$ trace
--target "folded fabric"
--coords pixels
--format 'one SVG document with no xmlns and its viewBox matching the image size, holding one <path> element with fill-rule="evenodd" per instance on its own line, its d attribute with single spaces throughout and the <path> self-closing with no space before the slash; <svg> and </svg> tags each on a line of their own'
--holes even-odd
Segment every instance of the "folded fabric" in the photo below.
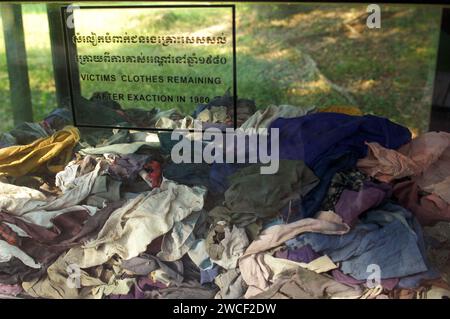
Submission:
<svg viewBox="0 0 450 319">
<path fill-rule="evenodd" d="M 45 138 L 49 136 L 49 133 L 45 129 L 40 123 L 35 123 L 25 122 L 18 125 L 9 133 L 16 138 L 17 144 L 22 145 L 29 144 L 40 138 Z"/>
<path fill-rule="evenodd" d="M 210 166 L 205 163 L 181 163 L 177 164 L 171 163 L 163 168 L 163 176 L 168 179 L 187 185 L 202 185 L 209 188 L 209 176 Z"/>
<path fill-rule="evenodd" d="M 313 250 L 312 249 L 310 245 L 305 245 L 305 246 L 290 250 L 291 249 L 288 249 L 280 250 L 275 253 L 275 257 L 287 259 L 298 262 L 308 263 L 320 257 L 320 254 L 317 253 Z"/>
<path fill-rule="evenodd" d="M 308 263 L 297 262 L 286 259 L 273 257 L 272 255 L 268 254 L 264 254 L 262 260 L 261 258 L 261 263 L 263 263 L 270 274 L 270 281 L 274 282 L 285 272 L 296 269 L 301 267 L 306 269 L 311 270 L 317 273 L 324 273 L 337 268 L 337 265 L 333 263 L 329 257 L 325 255 L 317 258 L 312 261 Z"/>
<path fill-rule="evenodd" d="M 286 243 L 290 247 L 299 247 L 309 244 L 314 251 L 328 255 L 335 262 L 340 262 L 343 273 L 348 274 L 359 280 L 366 280 L 372 273 L 368 271 L 370 265 L 375 264 L 379 266 L 381 270 L 380 279 L 402 277 L 427 271 L 427 267 L 422 253 L 420 249 L 418 236 L 411 227 L 413 222 L 411 213 L 399 206 L 391 203 L 387 203 L 379 208 L 367 212 L 362 222 L 358 224 L 347 234 L 340 236 L 312 233 L 303 234 Z"/>
<path fill-rule="evenodd" d="M 13 146 L 0 149 L 0 175 L 16 176 L 22 176 L 41 168 L 45 167 L 49 172 L 54 173 L 60 172 L 71 159 L 73 155 L 73 149 L 80 139 L 79 132 L 75 127 L 68 126 L 49 137 L 39 139 L 30 144 L 21 146 Z"/>
<path fill-rule="evenodd" d="M 326 196 L 323 200 L 321 207 L 321 210 L 330 210 L 334 211 L 337 203 L 340 198 L 342 193 L 346 190 L 359 191 L 363 186 L 364 182 L 368 181 L 369 177 L 363 173 L 354 168 L 348 170 L 337 172 L 333 177 L 329 186 Z"/>
<path fill-rule="evenodd" d="M 222 106 L 214 106 L 209 109 L 204 110 L 198 114 L 197 119 L 203 121 L 201 122 L 222 123 L 226 122 L 227 118 L 227 108 Z"/>
<path fill-rule="evenodd" d="M 201 270 L 207 270 L 213 268 L 214 265 L 211 260 L 208 254 L 206 247 L 206 240 L 204 239 L 197 239 L 193 244 L 191 248 L 188 252 L 188 254 L 193 263 Z"/>
<path fill-rule="evenodd" d="M 173 226 L 175 222 L 182 220 L 194 212 L 202 209 L 205 193 L 205 189 L 197 187 L 191 188 L 184 185 L 180 185 L 168 180 L 164 180 L 160 188 L 154 189 L 147 194 L 142 194 L 134 199 L 129 201 L 122 207 L 113 212 L 95 239 L 82 247 L 72 248 L 65 257 L 69 261 L 76 263 L 82 268 L 86 268 L 102 264 L 116 254 L 123 259 L 130 259 L 145 251 L 148 244 L 158 237 L 168 232 Z"/>
<path fill-rule="evenodd" d="M 249 288 L 246 294 L 246 298 L 252 296 L 269 287 L 268 276 L 269 272 L 261 261 L 267 250 L 279 246 L 288 240 L 304 232 L 318 232 L 326 234 L 334 234 L 339 235 L 347 233 L 349 229 L 348 225 L 344 224 L 339 216 L 330 211 L 318 213 L 317 218 L 305 218 L 292 223 L 273 226 L 262 231 L 258 238 L 251 243 L 239 261 L 239 267 L 244 281 L 248 284 Z"/>
<path fill-rule="evenodd" d="M 213 287 L 209 287 L 205 285 L 202 286 L 199 282 L 193 280 L 189 280 L 182 283 L 182 284 L 165 288 L 149 291 L 147 294 L 149 299 L 177 299 L 181 300 L 186 299 L 212 299 L 216 294 L 218 289 Z"/>
<path fill-rule="evenodd" d="M 9 261 L 5 262 L 0 262 L 0 283 L 10 285 L 20 284 L 25 281 L 33 280 L 42 276 L 45 274 L 45 268 L 33 268 L 28 266 L 23 263 L 20 259 L 13 256 Z"/>
<path fill-rule="evenodd" d="M 279 278 L 277 282 L 267 289 L 253 296 L 252 298 L 259 299 L 330 299 L 328 298 L 339 299 L 343 298 L 352 299 L 356 299 L 362 296 L 363 292 L 361 288 L 347 285 L 338 282 L 324 275 L 302 268 L 296 268 L 295 271 L 286 272 L 283 276 Z"/>
<path fill-rule="evenodd" d="M 366 284 L 368 280 L 358 280 L 350 276 L 345 274 L 339 269 L 335 269 L 330 272 L 335 280 L 341 283 L 348 285 L 359 285 Z M 397 286 L 399 282 L 399 278 L 391 278 L 389 279 L 381 279 L 380 282 L 381 287 L 388 290 L 392 290 Z"/>
</svg>

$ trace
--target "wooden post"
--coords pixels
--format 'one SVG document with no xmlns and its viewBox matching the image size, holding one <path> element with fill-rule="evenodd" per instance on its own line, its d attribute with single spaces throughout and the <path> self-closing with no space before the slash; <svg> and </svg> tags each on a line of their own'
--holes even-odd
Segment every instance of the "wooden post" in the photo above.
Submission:
<svg viewBox="0 0 450 319">
<path fill-rule="evenodd" d="M 33 117 L 31 96 L 28 72 L 26 49 L 25 48 L 24 33 L 21 8 L 21 4 L 2 4 L 1 7 L 5 44 L 8 71 L 10 87 L 11 100 L 14 124 L 16 125 L 25 122 L 33 122 Z"/>
<path fill-rule="evenodd" d="M 69 76 L 67 70 L 66 55 L 65 49 L 63 23 L 60 8 L 64 4 L 61 3 L 57 4 L 47 4 L 47 14 L 48 18 L 52 58 L 57 103 L 58 107 L 70 108 L 70 103 Z"/>
</svg>

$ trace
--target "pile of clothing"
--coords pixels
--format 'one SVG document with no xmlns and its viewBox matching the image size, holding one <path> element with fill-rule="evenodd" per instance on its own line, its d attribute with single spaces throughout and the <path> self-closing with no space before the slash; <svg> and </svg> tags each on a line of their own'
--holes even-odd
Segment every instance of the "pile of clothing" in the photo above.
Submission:
<svg viewBox="0 0 450 319">
<path fill-rule="evenodd" d="M 233 127 L 233 118 L 238 119 L 238 126 L 246 129 L 279 129 L 279 170 L 274 174 L 260 174 L 261 163 L 173 163 L 170 154 L 175 142 L 170 140 L 170 133 L 70 127 L 70 113 L 61 109 L 54 110 L 42 123 L 26 123 L 0 136 L 0 296 L 6 298 L 106 298 L 110 299 L 161 298 L 206 298 L 227 299 L 250 298 L 313 298 L 392 299 L 448 298 L 450 293 L 450 132 L 429 132 L 413 139 L 408 129 L 385 118 L 361 114 L 358 108 L 341 106 L 322 109 L 284 105 L 257 109 L 253 100 L 239 99 L 236 115 L 229 95 L 199 106 L 191 116 L 182 117 L 180 112 L 133 110 L 125 112 L 119 106 L 105 107 L 135 125 L 153 125 L 158 128 L 192 128 L 196 120 L 208 127 Z"/>
</svg>

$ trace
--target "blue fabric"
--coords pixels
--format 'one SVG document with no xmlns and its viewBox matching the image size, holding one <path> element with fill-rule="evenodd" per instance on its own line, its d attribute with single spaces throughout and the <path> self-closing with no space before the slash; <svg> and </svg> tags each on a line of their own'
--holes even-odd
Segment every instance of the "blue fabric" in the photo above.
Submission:
<svg viewBox="0 0 450 319">
<path fill-rule="evenodd" d="M 200 271 L 200 275 L 201 277 L 200 282 L 202 285 L 204 284 L 213 282 L 216 277 L 218 276 L 219 270 L 219 266 L 214 264 L 214 266 L 210 269 L 203 270 L 202 268 Z"/>
<path fill-rule="evenodd" d="M 279 118 L 272 123 L 270 128 L 279 128 L 279 140 L 280 159 L 303 160 L 313 171 L 320 180 L 319 185 L 302 199 L 292 206 L 297 209 L 291 211 L 289 222 L 314 215 L 319 209 L 322 202 L 325 197 L 333 176 L 337 172 L 355 167 L 357 160 L 367 155 L 367 147 L 364 142 L 376 142 L 387 148 L 396 149 L 411 140 L 411 134 L 408 129 L 392 122 L 385 118 L 370 115 L 362 116 L 354 116 L 337 113 L 315 113 L 295 118 Z M 284 216 L 288 216 L 288 212 L 284 210 Z"/>
<path fill-rule="evenodd" d="M 191 186 L 196 185 L 202 186 L 209 187 L 209 177 L 210 165 L 203 163 L 171 163 L 163 168 L 163 176 L 168 179 L 175 181 L 179 183 Z"/>
<path fill-rule="evenodd" d="M 427 256 L 426 246 L 423 233 L 422 228 L 420 224 L 415 217 L 413 220 L 413 229 L 417 236 L 418 240 L 418 245 L 428 270 L 424 272 L 409 276 L 401 278 L 398 284 L 398 288 L 410 288 L 408 289 L 418 288 L 423 280 L 428 280 L 437 279 L 441 277 L 439 271 L 432 265 L 430 263 Z"/>
<path fill-rule="evenodd" d="M 371 273 L 366 271 L 369 264 L 377 264 L 381 270 L 381 279 L 404 277 L 429 271 L 420 249 L 420 240 L 412 228 L 413 220 L 411 213 L 400 206 L 389 202 L 377 209 L 369 211 L 360 224 L 356 225 L 349 233 L 341 236 L 327 235 L 316 233 L 305 233 L 285 243 L 291 250 L 309 244 L 314 251 L 327 255 L 335 262 L 341 262 L 341 272 L 349 275 L 358 280 L 366 280 Z"/>
<path fill-rule="evenodd" d="M 396 149 L 411 140 L 411 134 L 408 129 L 384 118 L 371 115 L 359 116 L 354 116 L 337 113 L 314 113 L 309 115 L 293 118 L 279 118 L 270 124 L 270 128 L 278 128 L 280 139 L 280 159 L 303 160 L 310 168 L 315 168 L 318 162 L 324 158 L 334 155 L 343 154 L 349 152 L 353 153 L 358 158 L 362 158 L 366 156 L 367 152 L 367 147 L 364 142 L 377 142 L 384 147 L 392 149 Z"/>
<path fill-rule="evenodd" d="M 209 176 L 209 183 L 210 187 L 209 191 L 213 194 L 223 194 L 229 187 L 228 177 L 230 176 L 239 170 L 249 165 L 250 164 L 241 164 L 235 163 L 231 164 L 227 163 L 212 163 Z"/>
</svg>

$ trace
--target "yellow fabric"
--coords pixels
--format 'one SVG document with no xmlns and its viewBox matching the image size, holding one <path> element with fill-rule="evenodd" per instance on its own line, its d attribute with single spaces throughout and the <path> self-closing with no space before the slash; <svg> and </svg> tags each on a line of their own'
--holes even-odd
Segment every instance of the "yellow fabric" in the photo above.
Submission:
<svg viewBox="0 0 450 319">
<path fill-rule="evenodd" d="M 353 106 L 331 106 L 323 109 L 319 109 L 318 112 L 324 112 L 341 113 L 349 115 L 363 115 L 362 111 L 357 107 Z"/>
<path fill-rule="evenodd" d="M 51 173 L 56 173 L 64 169 L 65 165 L 71 160 L 73 148 L 78 142 L 80 138 L 79 132 L 76 127 L 68 126 L 49 137 L 39 139 L 28 145 L 11 146 L 6 148 L 0 149 L 0 175 L 6 175 L 16 177 L 23 176 L 40 168 L 45 166 Z"/>
</svg>

